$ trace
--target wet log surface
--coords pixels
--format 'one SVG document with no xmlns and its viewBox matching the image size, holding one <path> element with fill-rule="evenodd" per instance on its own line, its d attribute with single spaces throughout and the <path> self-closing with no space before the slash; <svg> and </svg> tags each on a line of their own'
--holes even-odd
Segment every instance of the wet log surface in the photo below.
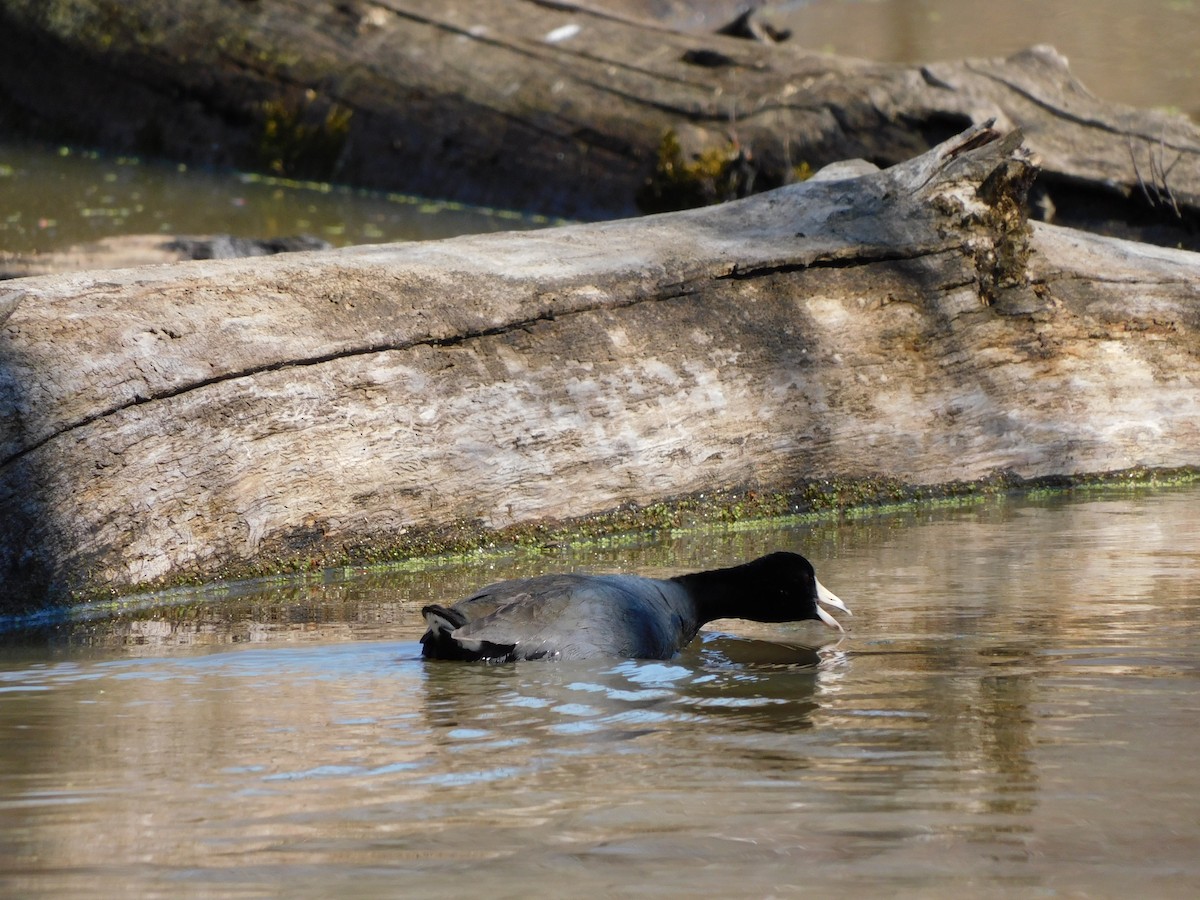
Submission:
<svg viewBox="0 0 1200 900">
<path fill-rule="evenodd" d="M 730 487 L 786 492 L 808 479 L 885 477 L 912 484 L 935 484 L 1009 470 L 1024 477 L 1200 462 L 1200 266 L 1195 255 L 1025 221 L 1020 201 L 1036 173 L 1018 136 L 982 129 L 890 170 L 857 175 L 845 168 L 732 204 L 639 219 L 433 242 L 52 276 L 7 282 L 0 312 L 0 594 L 14 606 L 296 562 L 313 566 L 371 557 L 417 533 L 464 523 L 481 530 L 577 517 Z"/>
<path fill-rule="evenodd" d="M 38 0 L 10 0 L 0 7 L 0 126 L 183 160 L 239 165 L 581 218 L 631 215 L 642 205 L 675 204 L 679 168 L 700 158 L 726 161 L 725 190 L 766 189 L 794 180 L 797 169 L 860 156 L 884 167 L 908 159 L 968 126 L 989 119 L 1023 130 L 1043 169 L 1036 200 L 1051 221 L 1195 250 L 1200 216 L 1200 132 L 1187 118 L 1102 103 L 1071 77 L 1064 59 L 1046 47 L 1011 57 L 913 66 L 884 65 L 805 52 L 792 41 L 769 43 L 720 34 L 684 34 L 629 15 L 630 5 L 511 0 L 450 4 L 432 0 L 384 0 L 329 3 L 312 0 L 194 0 L 166 5 L 156 0 L 78 0 L 50 5 Z M 680 157 L 663 168 L 667 135 L 678 142 Z"/>
</svg>

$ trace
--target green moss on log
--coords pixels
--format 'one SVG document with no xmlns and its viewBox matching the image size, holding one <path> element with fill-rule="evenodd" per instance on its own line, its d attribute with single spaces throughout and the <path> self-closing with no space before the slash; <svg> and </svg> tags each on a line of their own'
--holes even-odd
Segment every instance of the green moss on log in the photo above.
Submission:
<svg viewBox="0 0 1200 900">
<path fill-rule="evenodd" d="M 271 172 L 288 177 L 330 178 L 335 173 L 349 134 L 353 111 L 342 105 L 322 99 L 311 89 L 296 98 L 274 98 L 260 103 L 261 128 L 257 146 L 259 166 Z"/>
<path fill-rule="evenodd" d="M 180 574 L 173 578 L 117 590 L 76 591 L 69 599 L 73 603 L 109 603 L 121 596 L 222 581 L 289 577 L 335 569 L 421 564 L 433 557 L 590 544 L 622 536 L 718 525 L 776 522 L 819 521 L 844 516 L 871 515 L 936 504 L 967 503 L 1018 493 L 1038 494 L 1160 488 L 1200 482 L 1200 467 L 1163 470 L 1137 468 L 1107 473 L 1026 479 L 1005 471 L 980 480 L 932 485 L 910 485 L 890 478 L 845 478 L 806 480 L 787 491 L 761 491 L 749 488 L 691 494 L 643 506 L 630 504 L 596 515 L 565 520 L 549 519 L 492 530 L 480 521 L 462 519 L 436 527 L 406 529 L 357 543 L 332 547 L 313 540 L 303 553 L 290 540 L 264 545 L 254 560 Z"/>
<path fill-rule="evenodd" d="M 658 146 L 654 171 L 635 199 L 639 207 L 645 213 L 673 211 L 709 205 L 745 196 L 754 189 L 754 169 L 745 151 L 732 141 L 722 146 L 705 149 L 686 158 L 679 138 L 674 130 L 668 130 L 663 135 Z"/>
</svg>

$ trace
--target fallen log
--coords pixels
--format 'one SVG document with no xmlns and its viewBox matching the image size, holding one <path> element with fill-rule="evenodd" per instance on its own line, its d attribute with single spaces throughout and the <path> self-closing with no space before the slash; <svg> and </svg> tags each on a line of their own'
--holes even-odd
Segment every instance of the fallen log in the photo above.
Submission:
<svg viewBox="0 0 1200 900">
<path fill-rule="evenodd" d="M 1103 103 L 1073 79 L 1062 56 L 1042 47 L 1008 58 L 904 67 L 806 53 L 792 41 L 776 43 L 679 32 L 620 13 L 634 5 L 611 2 L 610 9 L 546 0 L 500 0 L 463 4 L 415 0 L 329 3 L 312 0 L 261 0 L 257 2 L 109 0 L 9 0 L 0 7 L 0 126 L 192 162 L 227 164 L 399 189 L 423 195 L 586 218 L 628 216 L 641 209 L 677 208 L 781 185 L 835 160 L 861 157 L 885 167 L 909 158 L 974 123 L 994 118 L 1004 127 L 1020 127 L 1041 161 L 1038 208 L 1059 223 L 1193 249 L 1200 245 L 1200 132 L 1187 118 Z"/>
<path fill-rule="evenodd" d="M 732 488 L 787 494 L 813 479 L 881 478 L 925 486 L 1010 471 L 1024 478 L 1200 462 L 1200 262 L 1195 255 L 1025 221 L 1022 200 L 1036 173 L 1018 135 L 979 128 L 882 173 L 840 166 L 811 180 L 730 204 L 640 219 L 439 241 L 44 277 L 8 282 L 0 340 L 0 594 L 9 608 L 197 578 L 339 564 L 412 551 L 414 537 L 450 528 L 493 530 L 579 517 Z"/>
</svg>

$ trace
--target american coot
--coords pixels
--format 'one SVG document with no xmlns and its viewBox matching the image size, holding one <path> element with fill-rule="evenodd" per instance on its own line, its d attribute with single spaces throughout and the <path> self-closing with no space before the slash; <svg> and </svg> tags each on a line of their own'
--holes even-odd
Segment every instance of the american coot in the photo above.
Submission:
<svg viewBox="0 0 1200 900">
<path fill-rule="evenodd" d="M 425 658 L 501 661 L 549 658 L 570 659 L 597 657 L 668 659 L 688 643 L 702 625 L 717 618 L 738 617 L 767 623 L 818 619 L 839 630 L 843 628 L 819 603 L 850 613 L 843 602 L 819 583 L 810 562 L 796 553 L 776 552 L 743 565 L 662 579 L 625 575 L 555 574 L 500 582 L 486 587 L 450 607 L 431 605 L 421 609 L 429 628 L 421 639 Z"/>
</svg>

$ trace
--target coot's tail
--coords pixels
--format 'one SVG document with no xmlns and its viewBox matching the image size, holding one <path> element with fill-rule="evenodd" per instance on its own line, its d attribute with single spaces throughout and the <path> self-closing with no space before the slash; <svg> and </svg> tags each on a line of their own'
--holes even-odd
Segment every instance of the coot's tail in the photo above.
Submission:
<svg viewBox="0 0 1200 900">
<path fill-rule="evenodd" d="M 496 661 L 511 659 L 515 644 L 501 645 L 486 641 L 455 638 L 452 632 L 468 623 L 466 617 L 459 611 L 438 605 L 428 605 L 421 609 L 427 624 L 427 630 L 420 640 L 423 658 L 467 661 L 488 660 Z"/>
</svg>

